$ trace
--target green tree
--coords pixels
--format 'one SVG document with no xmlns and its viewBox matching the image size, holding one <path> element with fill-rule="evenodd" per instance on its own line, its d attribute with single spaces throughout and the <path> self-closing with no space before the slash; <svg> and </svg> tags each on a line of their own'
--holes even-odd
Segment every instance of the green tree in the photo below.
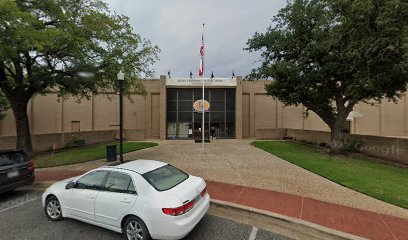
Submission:
<svg viewBox="0 0 408 240">
<path fill-rule="evenodd" d="M 150 67 L 158 58 L 159 49 L 147 40 L 134 33 L 127 17 L 111 12 L 105 3 L 100 0 L 0 0 L 0 87 L 9 101 L 14 113 L 17 132 L 17 146 L 32 154 L 32 148 L 27 111 L 27 105 L 30 99 L 36 94 L 42 94 L 51 89 L 58 90 L 61 96 L 69 94 L 82 98 L 98 93 L 98 90 L 107 90 L 116 89 L 117 81 L 116 75 L 121 69 L 126 75 L 125 88 L 127 92 L 134 91 L 143 94 L 146 90 L 139 79 L 142 74 L 149 76 L 151 72 Z"/>
<path fill-rule="evenodd" d="M 264 87 L 269 95 L 275 97 L 287 105 L 297 105 L 302 104 L 308 109 L 316 113 L 331 129 L 332 152 L 340 152 L 344 146 L 344 136 L 343 131 L 347 117 L 357 103 L 366 102 L 372 99 L 379 101 L 385 98 L 390 100 L 397 101 L 400 93 L 405 92 L 408 80 L 408 2 L 403 0 L 295 0 L 290 2 L 273 18 L 274 26 L 269 27 L 265 33 L 256 33 L 247 43 L 247 51 L 261 51 L 261 64 L 259 68 L 253 69 L 249 77 L 254 78 L 273 78 L 272 82 Z"/>
</svg>

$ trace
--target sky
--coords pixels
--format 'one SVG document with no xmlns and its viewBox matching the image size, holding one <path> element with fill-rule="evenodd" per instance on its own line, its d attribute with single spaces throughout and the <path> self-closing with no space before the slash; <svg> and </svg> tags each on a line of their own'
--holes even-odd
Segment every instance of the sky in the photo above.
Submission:
<svg viewBox="0 0 408 240">
<path fill-rule="evenodd" d="M 191 70 L 197 78 L 200 59 L 199 48 L 201 43 L 202 23 L 205 23 L 204 35 L 205 49 L 205 77 L 209 77 L 213 71 L 215 77 L 232 77 L 232 70 L 236 76 L 244 76 L 259 65 L 260 53 L 250 53 L 244 49 L 248 40 L 256 32 L 265 32 L 272 23 L 272 17 L 277 14 L 279 10 L 286 5 L 286 0 L 180 0 L 103 0 L 108 3 L 111 10 L 129 17 L 134 31 L 161 48 L 160 59 L 152 67 L 155 72 L 155 76 L 164 75 L 170 70 L 172 77 L 188 77 Z"/>
</svg>

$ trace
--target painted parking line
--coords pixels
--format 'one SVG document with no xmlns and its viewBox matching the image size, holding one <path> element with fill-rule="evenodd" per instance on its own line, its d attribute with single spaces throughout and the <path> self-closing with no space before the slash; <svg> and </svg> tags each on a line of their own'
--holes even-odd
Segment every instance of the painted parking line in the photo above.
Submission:
<svg viewBox="0 0 408 240">
<path fill-rule="evenodd" d="M 17 207 L 21 206 L 25 204 L 36 200 L 41 198 L 41 196 L 37 197 L 36 197 L 32 199 L 30 199 L 26 201 L 22 202 L 10 207 L 0 210 L 0 213 L 2 213 L 11 209 L 13 209 Z"/>
<path fill-rule="evenodd" d="M 257 235 L 258 229 L 259 228 L 253 227 L 249 237 L 249 240 L 255 240 Z"/>
</svg>

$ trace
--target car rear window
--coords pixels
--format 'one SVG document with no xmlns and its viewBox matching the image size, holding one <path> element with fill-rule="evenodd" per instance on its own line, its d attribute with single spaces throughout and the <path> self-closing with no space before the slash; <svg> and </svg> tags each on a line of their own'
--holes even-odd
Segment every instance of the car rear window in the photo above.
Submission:
<svg viewBox="0 0 408 240">
<path fill-rule="evenodd" d="M 142 175 L 156 190 L 161 191 L 165 191 L 170 189 L 176 186 L 186 180 L 189 176 L 188 174 L 175 167 L 170 165 L 167 165 L 160 168 L 153 170 Z"/>
<path fill-rule="evenodd" d="M 13 152 L 6 152 L 0 153 L 0 166 L 4 166 L 11 165 L 15 164 L 22 163 L 28 160 L 28 159 L 24 153 L 20 152 L 15 152 L 11 151 Z"/>
</svg>

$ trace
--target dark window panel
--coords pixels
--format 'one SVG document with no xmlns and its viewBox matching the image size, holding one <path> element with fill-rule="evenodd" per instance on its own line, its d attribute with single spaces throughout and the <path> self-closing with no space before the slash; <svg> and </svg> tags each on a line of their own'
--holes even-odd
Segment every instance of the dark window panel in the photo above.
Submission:
<svg viewBox="0 0 408 240">
<path fill-rule="evenodd" d="M 178 92 L 178 98 L 179 102 L 181 100 L 190 100 L 191 102 L 192 98 L 192 94 L 193 94 L 191 89 L 179 89 Z"/>
<path fill-rule="evenodd" d="M 235 89 L 226 89 L 226 100 L 229 101 L 235 101 Z"/>
<path fill-rule="evenodd" d="M 189 112 L 193 111 L 193 103 L 190 99 L 190 101 L 179 101 L 178 104 L 178 111 L 191 111 Z"/>
<path fill-rule="evenodd" d="M 235 137 L 235 123 L 233 122 L 227 122 L 226 125 L 226 129 L 224 133 L 226 138 L 231 138 Z"/>
<path fill-rule="evenodd" d="M 235 112 L 226 112 L 226 122 L 235 122 Z"/>
<path fill-rule="evenodd" d="M 225 101 L 225 90 L 223 89 L 211 89 L 211 101 L 220 100 Z"/>
<path fill-rule="evenodd" d="M 168 111 L 167 114 L 167 122 L 176 122 L 177 120 L 177 112 L 173 111 Z"/>
<path fill-rule="evenodd" d="M 222 112 L 211 112 L 211 123 L 219 122 L 222 123 L 224 122 L 224 114 L 226 113 Z"/>
<path fill-rule="evenodd" d="M 188 122 L 188 123 L 192 122 L 192 112 L 179 112 L 178 115 L 178 121 L 181 122 Z"/>
<path fill-rule="evenodd" d="M 227 101 L 226 104 L 226 111 L 235 111 L 235 101 Z"/>
<path fill-rule="evenodd" d="M 167 104 L 167 111 L 177 111 L 177 101 L 168 101 Z"/>
<path fill-rule="evenodd" d="M 202 99 L 202 89 L 194 89 L 194 101 L 201 99 Z M 209 89 L 205 89 L 205 100 L 207 100 L 208 102 L 209 98 Z"/>
<path fill-rule="evenodd" d="M 167 89 L 167 99 L 170 100 L 177 100 L 177 89 Z"/>
<path fill-rule="evenodd" d="M 210 105 L 210 110 L 213 111 L 224 111 L 225 109 L 225 105 L 224 107 L 225 102 L 223 101 L 212 101 Z"/>
</svg>

